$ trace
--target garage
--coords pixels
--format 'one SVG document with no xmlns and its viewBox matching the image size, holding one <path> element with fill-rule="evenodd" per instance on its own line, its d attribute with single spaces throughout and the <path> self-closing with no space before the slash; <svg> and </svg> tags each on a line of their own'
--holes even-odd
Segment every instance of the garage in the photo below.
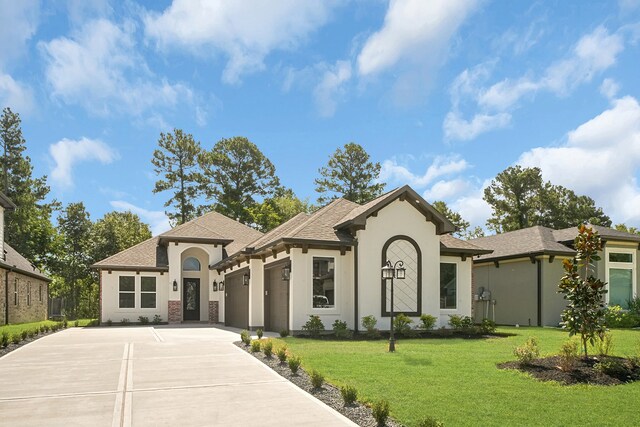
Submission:
<svg viewBox="0 0 640 427">
<path fill-rule="evenodd" d="M 247 329 L 249 324 L 249 286 L 243 286 L 243 275 L 250 270 L 244 269 L 225 276 L 225 325 L 243 329 Z"/>
<path fill-rule="evenodd" d="M 289 330 L 289 285 L 288 274 L 290 271 L 290 261 L 287 259 L 276 263 L 265 266 L 264 275 L 265 295 L 264 302 L 265 330 L 269 331 L 278 332 L 285 330 Z"/>
</svg>

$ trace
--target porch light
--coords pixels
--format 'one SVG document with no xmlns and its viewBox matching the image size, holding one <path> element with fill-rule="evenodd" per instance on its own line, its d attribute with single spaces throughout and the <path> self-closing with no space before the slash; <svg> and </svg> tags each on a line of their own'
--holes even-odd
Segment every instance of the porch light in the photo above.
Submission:
<svg viewBox="0 0 640 427">
<path fill-rule="evenodd" d="M 394 270 L 389 261 L 382 267 L 382 277 L 384 280 L 391 279 L 394 277 Z"/>
<path fill-rule="evenodd" d="M 396 261 L 394 265 L 389 260 L 382 266 L 382 279 L 385 281 L 390 280 L 390 329 L 389 348 L 389 352 L 395 352 L 394 320 L 394 278 L 401 279 L 405 279 L 406 269 L 402 266 L 404 265 L 403 261 Z"/>
<path fill-rule="evenodd" d="M 250 277 L 249 273 L 245 273 L 243 276 L 243 285 L 245 286 L 249 286 L 249 281 Z"/>
<path fill-rule="evenodd" d="M 215 292 L 218 290 L 218 285 L 216 280 L 214 278 L 212 285 L 212 291 Z"/>
<path fill-rule="evenodd" d="M 219 286 L 219 290 L 222 291 L 224 290 L 224 281 L 220 281 Z"/>
<path fill-rule="evenodd" d="M 174 278 L 173 285 L 173 291 L 177 291 L 178 289 L 178 285 L 176 280 Z"/>
<path fill-rule="evenodd" d="M 282 270 L 282 280 L 285 281 L 289 281 L 290 279 L 291 268 L 290 265 L 285 265 Z"/>
</svg>

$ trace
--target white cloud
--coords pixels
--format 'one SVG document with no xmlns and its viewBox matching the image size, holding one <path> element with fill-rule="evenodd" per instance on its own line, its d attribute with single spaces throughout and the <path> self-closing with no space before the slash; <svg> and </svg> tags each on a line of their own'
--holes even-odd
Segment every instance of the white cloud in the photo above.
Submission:
<svg viewBox="0 0 640 427">
<path fill-rule="evenodd" d="M 125 201 L 119 200 L 114 200 L 109 202 L 113 208 L 119 211 L 130 211 L 140 217 L 142 221 L 149 224 L 153 235 L 156 236 L 171 229 L 169 219 L 163 211 L 158 211 L 148 210 L 137 206 Z"/>
<path fill-rule="evenodd" d="M 452 157 L 445 157 L 439 156 L 434 159 L 423 175 L 418 175 L 413 173 L 405 166 L 399 165 L 396 159 L 390 159 L 383 161 L 380 176 L 380 181 L 391 183 L 407 184 L 413 187 L 420 188 L 424 188 L 431 183 L 438 177 L 455 174 L 467 169 L 469 165 L 465 160 L 456 156 Z"/>
<path fill-rule="evenodd" d="M 351 77 L 351 63 L 348 61 L 337 61 L 336 64 L 325 71 L 319 84 L 315 87 L 314 94 L 316 105 L 321 116 L 329 117 L 334 115 L 339 98 L 343 97 L 345 92 L 343 86 Z"/>
<path fill-rule="evenodd" d="M 218 0 L 203 2 L 195 2 L 188 0 L 174 0 L 168 8 L 160 14 L 149 12 L 144 18 L 146 36 L 155 40 L 160 48 L 172 47 L 189 50 L 199 56 L 207 56 L 213 53 L 223 53 L 228 60 L 222 75 L 223 82 L 234 84 L 240 82 L 242 75 L 262 70 L 265 66 L 263 61 L 274 50 L 292 50 L 302 43 L 317 29 L 326 23 L 332 9 L 337 5 L 335 1 L 312 0 L 303 1 L 287 0 L 274 1 L 258 0 L 250 3 Z"/>
<path fill-rule="evenodd" d="M 604 96 L 610 100 L 613 100 L 619 92 L 620 88 L 619 84 L 614 80 L 610 78 L 605 78 L 600 87 L 600 93 Z"/>
<path fill-rule="evenodd" d="M 61 37 L 40 45 L 46 61 L 46 78 L 52 88 L 54 96 L 70 104 L 78 104 L 95 114 L 106 115 L 116 112 L 137 115 L 156 108 L 169 107 L 193 103 L 193 94 L 190 88 L 180 83 L 172 84 L 165 80 L 154 78 L 149 71 L 145 61 L 136 51 L 134 35 L 135 28 L 129 23 L 119 26 L 107 19 L 98 19 L 87 23 L 70 37 Z"/>
<path fill-rule="evenodd" d="M 8 106 L 15 112 L 23 114 L 30 112 L 33 109 L 34 105 L 33 93 L 30 87 L 15 80 L 11 76 L 0 71 L 0 106 Z"/>
<path fill-rule="evenodd" d="M 38 0 L 30 0 L 14 1 L 9 0 L 5 1 L 0 1 L 0 40 L 2 40 L 2 47 L 0 50 L 0 68 L 7 65 L 13 60 L 26 52 L 25 45 L 28 40 L 34 35 L 38 25 L 40 8 Z"/>
<path fill-rule="evenodd" d="M 58 185 L 62 187 L 69 187 L 73 186 L 72 170 L 74 165 L 80 162 L 89 161 L 97 161 L 103 164 L 109 164 L 118 156 L 111 148 L 101 141 L 84 138 L 78 140 L 63 139 L 53 144 L 49 148 L 49 152 L 55 163 L 55 165 L 51 172 L 51 179 Z"/>
<path fill-rule="evenodd" d="M 478 226 L 485 228 L 487 219 L 490 218 L 492 211 L 490 205 L 483 199 L 484 193 L 484 188 L 488 185 L 490 181 L 486 181 L 481 187 L 476 187 L 468 193 L 459 197 L 451 202 L 450 205 L 451 209 L 458 212 L 465 220 L 470 222 L 472 228 Z"/>
<path fill-rule="evenodd" d="M 511 116 L 509 113 L 487 114 L 477 114 L 469 121 L 460 116 L 458 112 L 451 111 L 446 116 L 443 125 L 445 139 L 450 140 L 471 140 L 475 138 L 479 135 L 488 131 L 501 128 L 508 126 L 511 120 Z"/>
<path fill-rule="evenodd" d="M 425 191 L 423 195 L 428 201 L 447 200 L 466 192 L 470 189 L 470 182 L 462 178 L 458 178 L 450 180 L 441 180 L 435 183 L 432 187 Z"/>
<path fill-rule="evenodd" d="M 541 168 L 545 179 L 569 188 L 580 194 L 586 194 L 593 198 L 615 222 L 627 222 L 636 226 L 640 225 L 640 189 L 636 178 L 640 172 L 640 105 L 637 99 L 628 96 L 614 101 L 612 107 L 568 133 L 566 143 L 557 147 L 538 147 L 522 154 L 518 163 L 527 167 L 537 166 Z"/>
</svg>

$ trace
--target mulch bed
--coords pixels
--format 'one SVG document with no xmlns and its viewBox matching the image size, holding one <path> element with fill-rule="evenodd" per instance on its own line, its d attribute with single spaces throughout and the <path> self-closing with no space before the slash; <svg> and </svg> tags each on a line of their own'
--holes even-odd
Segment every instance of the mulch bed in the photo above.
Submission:
<svg viewBox="0 0 640 427">
<path fill-rule="evenodd" d="M 373 417 L 370 408 L 358 402 L 349 406 L 345 406 L 339 389 L 329 384 L 324 383 L 321 388 L 317 389 L 312 386 L 309 376 L 301 367 L 297 374 L 293 374 L 289 368 L 287 362 L 281 363 L 275 355 L 269 359 L 262 353 L 252 353 L 249 351 L 250 347 L 246 346 L 241 342 L 236 342 L 235 345 L 252 355 L 279 374 L 306 392 L 312 395 L 362 427 L 374 427 L 378 425 Z M 393 427 L 401 427 L 402 425 L 390 418 L 387 421 L 386 426 Z"/>
<path fill-rule="evenodd" d="M 58 332 L 59 331 L 51 331 L 50 331 L 33 336 L 35 337 L 29 338 L 27 337 L 26 339 L 21 341 L 17 344 L 9 343 L 7 347 L 0 347 L 0 357 L 1 357 L 27 344 L 45 336 Z M 64 329 L 59 329 L 62 330 Z"/>
<path fill-rule="evenodd" d="M 576 359 L 572 368 L 566 371 L 561 369 L 561 360 L 558 355 L 534 360 L 531 364 L 521 364 L 517 361 L 506 362 L 496 365 L 501 369 L 515 369 L 529 374 L 540 381 L 555 381 L 564 385 L 587 384 L 596 385 L 611 386 L 640 380 L 640 366 L 625 358 L 610 356 L 601 356 Z M 599 363 L 611 367 L 603 371 L 596 368 Z"/>
</svg>

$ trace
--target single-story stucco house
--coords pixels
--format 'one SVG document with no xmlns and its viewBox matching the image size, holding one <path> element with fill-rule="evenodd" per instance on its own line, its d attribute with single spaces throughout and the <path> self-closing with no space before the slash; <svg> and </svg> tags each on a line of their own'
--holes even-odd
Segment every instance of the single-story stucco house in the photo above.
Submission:
<svg viewBox="0 0 640 427">
<path fill-rule="evenodd" d="M 415 319 L 424 313 L 436 316 L 440 325 L 446 325 L 451 314 L 471 316 L 472 306 L 472 257 L 491 252 L 451 236 L 454 226 L 410 187 L 406 186 L 391 191 L 364 205 L 338 199 L 311 214 L 301 213 L 264 235 L 214 211 L 95 264 L 100 274 L 101 304 L 101 322 L 138 321 L 139 315 L 151 319 L 156 315 L 169 322 L 194 321 L 220 322 L 238 328 L 300 331 L 310 315 L 319 315 L 328 330 L 336 319 L 345 321 L 350 329 L 358 329 L 362 316 L 373 315 L 378 319 L 378 328 L 389 330 L 389 286 L 381 279 L 381 269 L 387 260 L 404 262 L 407 278 L 394 280 L 395 313 L 403 312 Z"/>
<path fill-rule="evenodd" d="M 4 194 L 0 191 L 0 275 L 1 279 L 0 294 L 0 325 L 18 323 L 33 322 L 46 320 L 48 316 L 48 286 L 51 280 L 13 248 L 4 241 L 4 211 L 16 209 L 16 205 Z"/>
<path fill-rule="evenodd" d="M 529 228 L 470 240 L 472 244 L 494 251 L 489 254 L 484 254 L 474 259 L 474 314 L 476 321 L 485 317 L 493 319 L 499 324 L 546 326 L 557 326 L 561 320 L 561 313 L 566 306 L 566 301 L 558 291 L 559 282 L 564 273 L 562 259 L 571 259 L 576 254 L 571 245 L 578 233 L 577 226 L 557 231 L 540 225 Z M 607 283 L 606 304 L 627 307 L 627 301 L 637 296 L 640 277 L 639 254 L 640 236 L 597 225 L 589 225 L 602 236 L 603 248 L 600 261 L 595 264 L 597 277 Z"/>
</svg>

